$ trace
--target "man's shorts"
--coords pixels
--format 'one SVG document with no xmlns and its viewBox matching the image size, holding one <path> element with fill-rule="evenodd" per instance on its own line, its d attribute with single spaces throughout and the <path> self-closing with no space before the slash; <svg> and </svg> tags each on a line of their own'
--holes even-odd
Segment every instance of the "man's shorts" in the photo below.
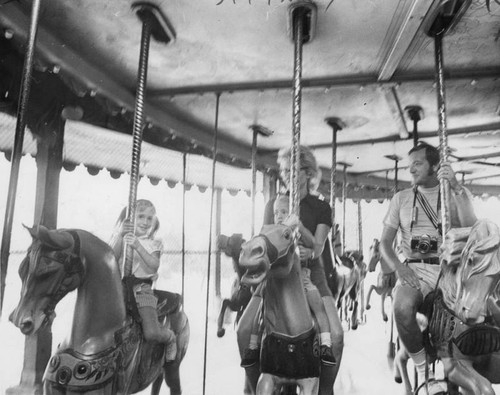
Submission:
<svg viewBox="0 0 500 395">
<path fill-rule="evenodd" d="M 440 265 L 436 265 L 420 262 L 413 262 L 409 263 L 403 263 L 410 267 L 420 279 L 420 290 L 425 298 L 426 295 L 435 290 L 440 271 Z M 393 294 L 395 294 L 398 287 L 403 286 L 398 278 Z"/>
</svg>

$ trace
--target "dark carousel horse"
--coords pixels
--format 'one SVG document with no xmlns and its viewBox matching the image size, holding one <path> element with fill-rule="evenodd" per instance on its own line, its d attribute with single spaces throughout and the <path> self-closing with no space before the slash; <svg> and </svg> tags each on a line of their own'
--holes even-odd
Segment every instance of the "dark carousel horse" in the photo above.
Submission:
<svg viewBox="0 0 500 395">
<path fill-rule="evenodd" d="M 341 256 L 336 255 L 332 258 L 328 259 L 328 250 L 322 255 L 328 284 L 338 308 L 340 317 L 349 323 L 351 329 L 356 330 L 360 321 L 358 308 L 360 302 L 365 303 L 361 298 L 361 290 L 366 273 L 366 265 L 363 260 L 363 255 L 356 251 L 347 251 Z M 350 317 L 348 317 L 348 311 L 352 311 Z"/>
<path fill-rule="evenodd" d="M 176 333 L 177 353 L 174 361 L 165 362 L 165 345 L 143 341 L 141 325 L 128 314 L 119 268 L 111 248 L 103 241 L 83 230 L 49 230 L 41 225 L 28 230 L 34 239 L 19 269 L 22 284 L 21 299 L 9 319 L 26 335 L 32 335 L 53 318 L 56 305 L 70 291 L 77 289 L 77 296 L 71 329 L 66 339 L 62 341 L 51 358 L 44 374 L 44 394 L 84 393 L 89 394 L 126 394 L 139 392 L 152 384 L 152 394 L 158 394 L 164 377 L 172 395 L 181 395 L 179 367 L 186 352 L 189 340 L 189 324 L 177 294 L 159 291 L 158 315 L 162 321 L 168 313 L 171 329 Z"/>
<path fill-rule="evenodd" d="M 236 321 L 237 324 L 250 300 L 255 288 L 241 283 L 241 278 L 243 274 L 243 270 L 238 264 L 241 247 L 244 241 L 241 234 L 234 234 L 229 237 L 220 234 L 217 239 L 217 245 L 218 249 L 223 251 L 227 256 L 232 258 L 233 266 L 236 275 L 231 288 L 231 295 L 229 299 L 223 299 L 218 319 L 217 334 L 218 337 L 223 337 L 225 333 L 224 322 L 225 315 L 227 308 L 236 313 Z"/>
<path fill-rule="evenodd" d="M 319 350 L 319 342 L 314 323 L 303 287 L 300 272 L 300 260 L 296 252 L 293 229 L 284 225 L 264 225 L 260 234 L 243 244 L 239 262 L 246 271 L 242 278 L 241 282 L 254 286 L 263 282 L 263 314 L 264 330 L 260 358 L 260 375 L 257 385 L 257 394 L 264 395 L 278 394 L 282 389 L 298 386 L 302 395 L 318 394 L 320 369 Z"/>
<path fill-rule="evenodd" d="M 422 312 L 427 317 L 428 325 L 424 332 L 424 341 L 429 355 L 442 361 L 448 384 L 448 394 L 478 395 L 495 395 L 492 385 L 500 383 L 500 232 L 497 226 L 489 221 L 479 221 L 471 228 L 452 229 L 447 234 L 441 257 L 441 274 L 437 289 L 426 298 Z M 406 353 L 405 349 L 401 348 L 400 353 Z M 420 388 L 426 388 L 424 383 Z"/>
<path fill-rule="evenodd" d="M 381 263 L 382 269 L 378 275 L 377 281 L 377 285 L 371 285 L 368 291 L 366 301 L 366 308 L 367 310 L 371 308 L 370 299 L 372 292 L 375 291 L 381 298 L 381 310 L 383 321 L 388 322 L 388 317 L 385 311 L 385 299 L 389 296 L 392 300 L 392 292 L 396 283 L 396 275 L 394 271 L 390 272 L 383 267 L 384 265 L 381 259 L 381 255 L 379 247 L 380 243 L 378 239 L 374 239 L 373 243 L 370 247 L 370 257 L 368 267 L 368 272 L 374 272 L 379 262 Z"/>
</svg>

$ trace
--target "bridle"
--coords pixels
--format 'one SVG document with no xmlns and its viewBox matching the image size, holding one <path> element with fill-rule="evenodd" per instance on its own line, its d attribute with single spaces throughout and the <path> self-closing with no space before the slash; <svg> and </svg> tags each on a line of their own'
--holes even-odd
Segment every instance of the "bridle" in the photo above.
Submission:
<svg viewBox="0 0 500 395">
<path fill-rule="evenodd" d="M 49 255 L 42 254 L 42 245 L 39 245 L 37 249 L 34 253 L 34 261 L 37 262 L 42 258 L 56 262 L 63 266 L 64 270 L 58 279 L 56 283 L 52 286 L 53 292 L 46 295 L 50 298 L 48 303 L 44 310 L 47 321 L 52 315 L 58 302 L 70 291 L 70 287 L 73 283 L 73 281 L 65 281 L 77 275 L 79 282 L 84 276 L 85 269 L 80 255 L 81 247 L 80 239 L 76 231 L 68 230 L 74 241 L 73 249 L 70 251 L 56 251 Z"/>
</svg>

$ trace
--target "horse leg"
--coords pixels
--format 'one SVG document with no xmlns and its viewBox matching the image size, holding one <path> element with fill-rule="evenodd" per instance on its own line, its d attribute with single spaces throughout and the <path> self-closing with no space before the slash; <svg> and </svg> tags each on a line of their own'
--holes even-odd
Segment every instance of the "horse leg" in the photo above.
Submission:
<svg viewBox="0 0 500 395">
<path fill-rule="evenodd" d="M 165 375 L 161 374 L 153 381 L 151 388 L 151 395 L 159 395 L 164 376 Z"/>
<path fill-rule="evenodd" d="M 388 317 L 385 311 L 385 306 L 386 292 L 382 292 L 380 296 L 381 296 L 381 312 L 384 323 L 388 321 Z"/>
<path fill-rule="evenodd" d="M 271 375 L 266 373 L 262 373 L 264 374 L 261 374 L 257 384 L 256 393 L 258 395 L 274 395 L 274 391 L 277 383 L 276 382 L 275 378 Z"/>
<path fill-rule="evenodd" d="M 351 318 L 351 328 L 352 330 L 356 330 L 358 327 L 358 302 L 357 300 L 353 300 L 353 306 Z"/>
<path fill-rule="evenodd" d="M 221 309 L 219 314 L 217 324 L 218 322 L 217 331 L 217 336 L 220 338 L 224 336 L 225 332 L 225 330 L 223 326 L 224 324 L 225 313 L 228 306 L 231 300 L 225 299 L 222 302 Z"/>
<path fill-rule="evenodd" d="M 371 285 L 368 291 L 366 301 L 366 308 L 368 311 L 371 307 L 370 302 L 371 295 L 374 289 L 375 291 L 376 287 L 375 285 Z"/>
<path fill-rule="evenodd" d="M 444 371 L 449 380 L 461 388 L 463 395 L 495 395 L 495 393 L 490 382 L 478 373 L 472 366 L 472 361 L 468 360 L 463 360 L 453 359 L 449 357 L 443 357 L 442 359 L 444 367 Z"/>
<path fill-rule="evenodd" d="M 164 373 L 165 381 L 168 386 L 170 390 L 170 395 L 182 395 L 180 376 L 179 372 L 179 368 L 180 362 L 176 361 L 172 363 L 166 363 L 164 366 Z M 158 385 L 158 390 L 161 385 L 161 382 L 159 387 Z M 153 395 L 153 391 L 152 394 Z"/>
</svg>

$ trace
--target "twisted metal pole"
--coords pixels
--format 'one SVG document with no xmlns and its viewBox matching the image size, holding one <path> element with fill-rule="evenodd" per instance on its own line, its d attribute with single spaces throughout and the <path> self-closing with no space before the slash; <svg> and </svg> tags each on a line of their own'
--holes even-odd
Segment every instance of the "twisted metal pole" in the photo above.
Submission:
<svg viewBox="0 0 500 395">
<path fill-rule="evenodd" d="M 182 284 L 181 289 L 182 299 L 184 302 L 185 284 L 185 239 L 186 241 L 185 232 L 186 210 L 186 176 L 187 158 L 187 154 L 183 152 L 183 178 L 182 207 L 182 228 L 181 251 L 181 255 L 182 277 Z"/>
<path fill-rule="evenodd" d="M 10 250 L 11 238 L 19 174 L 26 124 L 26 115 L 31 87 L 35 45 L 38 27 L 41 0 L 34 0 L 32 4 L 30 25 L 29 29 L 27 46 L 23 68 L 22 80 L 17 112 L 17 120 L 13 148 L 11 156 L 11 167 L 5 215 L 0 253 L 0 317 L 2 311 Z"/>
<path fill-rule="evenodd" d="M 213 159 L 212 164 L 211 187 L 211 197 L 209 229 L 208 263 L 207 272 L 207 282 L 206 297 L 205 316 L 204 339 L 204 353 L 203 376 L 203 395 L 205 395 L 206 387 L 207 350 L 208 338 L 208 320 L 209 298 L 210 283 L 211 263 L 212 238 L 213 218 L 213 212 L 215 192 L 215 181 L 216 159 L 217 155 L 218 133 L 219 110 L 220 102 L 220 93 L 216 93 L 216 101 L 215 122 L 213 140 Z"/>
<path fill-rule="evenodd" d="M 132 223 L 135 230 L 135 220 L 137 193 L 139 178 L 141 147 L 144 124 L 144 104 L 145 90 L 147 79 L 147 73 L 152 21 L 152 15 L 146 14 L 143 19 L 138 76 L 135 105 L 133 133 L 132 156 L 128 204 L 127 209 L 127 219 Z M 133 256 L 133 249 L 128 243 L 125 247 L 123 276 L 126 277 L 130 276 L 132 272 Z"/>
<path fill-rule="evenodd" d="M 437 93 L 439 128 L 438 132 L 440 145 L 439 147 L 440 153 L 440 165 L 448 161 L 448 144 L 447 131 L 446 110 L 443 61 L 443 55 L 442 40 L 444 35 L 444 31 L 435 35 L 434 39 L 435 43 L 435 65 L 436 71 Z M 440 180 L 442 233 L 444 238 L 444 236 L 450 227 L 450 215 L 449 211 L 451 195 L 449 181 L 444 178 Z"/>
<path fill-rule="evenodd" d="M 343 164 L 343 175 L 342 196 L 342 205 L 343 209 L 342 228 L 342 248 L 341 246 L 342 256 L 345 252 L 345 241 L 346 219 L 346 202 L 347 190 L 346 192 L 347 184 L 347 173 L 346 175 L 347 164 Z"/>
<path fill-rule="evenodd" d="M 298 187 L 298 177 L 300 170 L 300 138 L 301 104 L 302 82 L 303 28 L 305 13 L 304 8 L 298 8 L 293 15 L 294 61 L 293 92 L 293 129 L 290 160 L 290 212 L 300 217 L 300 199 Z"/>
<path fill-rule="evenodd" d="M 251 161 L 252 173 L 251 196 L 251 237 L 255 236 L 255 208 L 256 186 L 256 172 L 257 174 L 256 165 L 257 143 L 258 130 L 255 127 L 253 130 L 252 145 Z"/>
</svg>

